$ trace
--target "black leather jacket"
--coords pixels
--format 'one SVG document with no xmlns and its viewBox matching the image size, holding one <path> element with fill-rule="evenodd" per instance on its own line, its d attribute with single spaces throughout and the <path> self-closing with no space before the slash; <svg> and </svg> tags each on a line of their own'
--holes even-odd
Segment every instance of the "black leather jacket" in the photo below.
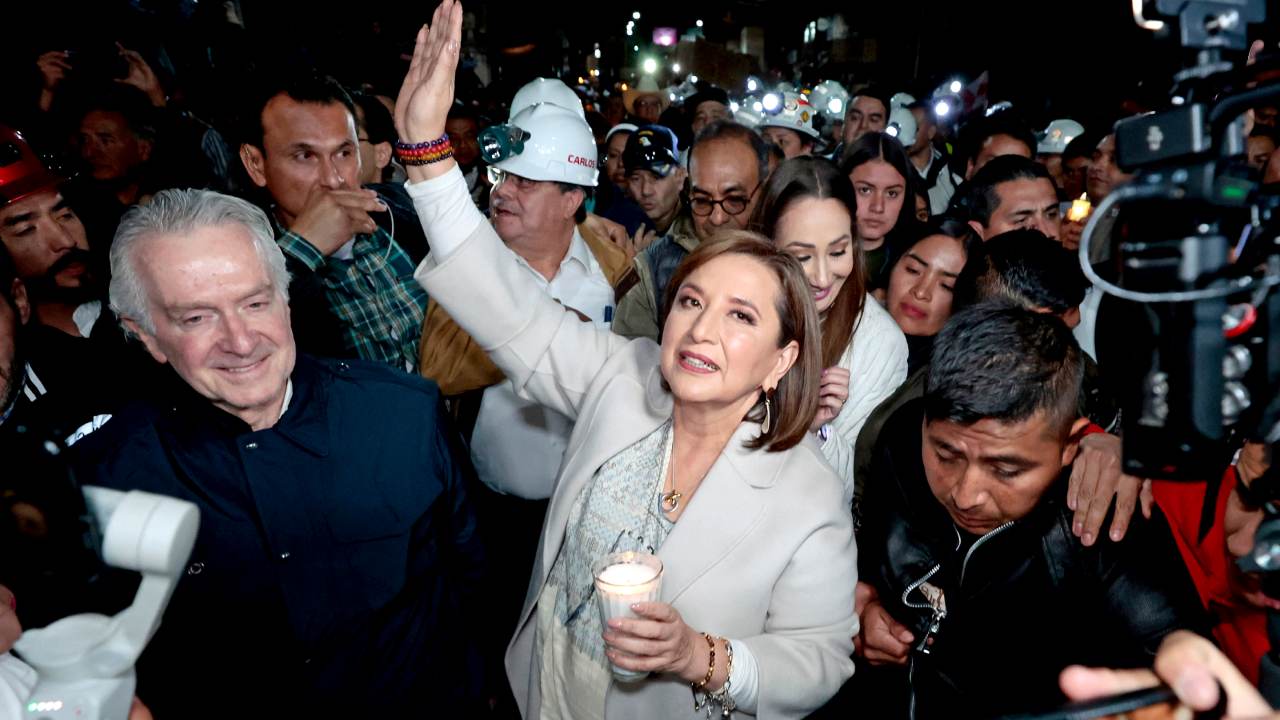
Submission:
<svg viewBox="0 0 1280 720">
<path fill-rule="evenodd" d="M 1105 538 L 1085 548 L 1072 533 L 1072 513 L 1065 504 L 1067 474 L 1058 481 L 1030 515 L 978 537 L 959 531 L 926 483 L 921 457 L 922 400 L 904 405 L 885 426 L 883 447 L 874 461 L 864 500 L 863 525 L 858 537 L 860 578 L 876 587 L 885 609 L 917 637 L 908 671 L 903 671 L 897 691 L 883 684 L 894 717 L 918 717 L 987 717 L 1054 706 L 1063 700 L 1056 683 L 1060 670 L 1073 663 L 1121 667 L 1149 666 L 1161 638 L 1178 627 L 1205 632 L 1205 615 L 1164 518 L 1158 513 L 1148 522 L 1137 513 L 1124 540 L 1116 544 Z M 943 590 L 945 607 L 929 602 L 924 584 Z"/>
</svg>

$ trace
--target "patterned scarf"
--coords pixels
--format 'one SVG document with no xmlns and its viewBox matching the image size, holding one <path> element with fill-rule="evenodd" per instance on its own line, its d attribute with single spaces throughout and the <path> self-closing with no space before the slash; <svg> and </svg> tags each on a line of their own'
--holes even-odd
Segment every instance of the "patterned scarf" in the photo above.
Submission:
<svg viewBox="0 0 1280 720">
<path fill-rule="evenodd" d="M 667 422 L 652 433 L 607 461 L 577 499 L 570 512 L 565 543 L 551 573 L 550 580 L 558 589 L 555 611 L 556 618 L 563 624 L 577 650 L 602 664 L 606 663 L 601 623 L 596 603 L 593 569 L 600 559 L 611 553 L 635 550 L 656 552 L 674 525 L 660 512 L 659 499 L 664 479 L 658 477 L 662 469 L 664 444 L 672 423 Z"/>
</svg>

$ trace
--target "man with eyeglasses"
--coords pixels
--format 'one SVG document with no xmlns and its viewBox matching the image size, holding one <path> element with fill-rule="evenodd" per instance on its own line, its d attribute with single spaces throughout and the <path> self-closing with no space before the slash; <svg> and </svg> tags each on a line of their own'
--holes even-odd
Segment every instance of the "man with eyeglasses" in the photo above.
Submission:
<svg viewBox="0 0 1280 720">
<path fill-rule="evenodd" d="M 589 125 L 573 111 L 545 101 L 521 110 L 506 123 L 482 132 L 479 143 L 489 165 L 491 222 L 511 253 L 510 260 L 529 273 L 549 295 L 587 321 L 605 327 L 612 321 L 615 301 L 614 283 L 629 270 L 625 253 L 605 237 L 597 237 L 581 224 L 586 218 L 585 203 L 597 184 L 596 147 Z M 523 498 L 548 498 L 573 423 L 568 418 L 542 406 L 521 400 L 486 354 L 436 303 L 429 303 L 424 324 L 419 372 L 436 381 L 461 419 L 475 418 L 471 439 L 472 457 L 480 480 L 495 493 Z"/>
<path fill-rule="evenodd" d="M 758 198 L 760 188 L 769 175 L 769 148 L 756 132 L 735 122 L 723 120 L 708 125 L 697 137 L 689 155 L 689 223 L 675 221 L 668 232 L 635 258 L 632 274 L 620 286 L 621 295 L 612 327 L 615 333 L 631 338 L 648 337 L 657 341 L 665 318 L 662 307 L 667 285 L 680 261 L 700 244 L 722 229 L 745 229 Z"/>
<path fill-rule="evenodd" d="M 506 124 L 485 129 L 479 136 L 480 154 L 489 165 L 491 222 L 510 252 L 509 260 L 528 273 L 548 295 L 576 313 L 582 321 L 606 327 L 614 317 L 615 285 L 629 270 L 628 255 L 606 237 L 595 235 L 586 224 L 585 202 L 598 184 L 597 151 L 590 127 L 578 113 L 548 101 L 517 111 Z M 541 405 L 521 399 L 483 349 L 433 301 L 428 305 L 423 330 L 420 373 L 438 384 L 469 445 L 479 483 L 468 491 L 480 519 L 481 536 L 503 559 L 508 577 L 532 572 L 539 530 L 573 424 L 569 418 Z M 481 614 L 494 620 L 485 639 L 487 657 L 500 657 L 521 609 L 522 596 L 510 593 L 495 576 Z"/>
</svg>

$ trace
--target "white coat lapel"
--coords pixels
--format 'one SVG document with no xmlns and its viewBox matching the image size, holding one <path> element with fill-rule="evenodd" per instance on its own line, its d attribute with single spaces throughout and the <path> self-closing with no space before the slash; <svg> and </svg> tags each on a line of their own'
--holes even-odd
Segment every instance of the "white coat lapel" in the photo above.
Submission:
<svg viewBox="0 0 1280 720">
<path fill-rule="evenodd" d="M 761 489 L 772 484 L 785 454 L 746 449 L 742 444 L 756 436 L 759 427 L 753 423 L 742 423 L 701 484 L 659 551 L 664 567 L 662 594 L 664 602 L 675 603 L 688 587 L 724 558 L 766 517 L 768 492 Z"/>
<path fill-rule="evenodd" d="M 564 542 L 570 510 L 587 483 L 591 481 L 599 467 L 615 455 L 653 432 L 671 417 L 672 401 L 670 394 L 661 387 L 661 371 L 655 364 L 645 379 L 643 401 L 620 402 L 607 391 L 597 398 L 595 408 L 580 415 L 573 434 L 585 433 L 584 441 L 577 442 L 577 437 L 571 437 L 568 452 L 560 472 L 562 487 L 557 487 L 549 505 L 542 532 L 539 556 L 526 598 L 521 625 L 525 622 Z"/>
</svg>

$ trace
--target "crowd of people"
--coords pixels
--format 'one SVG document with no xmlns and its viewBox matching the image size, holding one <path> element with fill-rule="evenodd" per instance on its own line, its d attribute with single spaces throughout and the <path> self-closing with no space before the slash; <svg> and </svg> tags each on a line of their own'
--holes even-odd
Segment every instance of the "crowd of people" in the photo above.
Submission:
<svg viewBox="0 0 1280 720">
<path fill-rule="evenodd" d="M 497 116 L 455 89 L 462 11 L 446 0 L 422 30 L 396 98 L 312 72 L 264 73 L 241 98 L 239 121 L 216 128 L 170 97 L 143 54 L 118 45 L 123 78 L 66 89 L 77 59 L 55 50 L 31 60 L 44 83 L 31 104 L 32 127 L 0 127 L 0 452 L 13 457 L 53 441 L 81 484 L 181 497 L 200 508 L 200 535 L 160 627 L 138 664 L 136 718 L 339 716 L 590 718 L 996 717 L 1165 681 L 1193 708 L 1211 708 L 1225 689 L 1231 718 L 1270 712 L 1255 690 L 1272 600 L 1233 561 L 1249 551 L 1263 512 L 1249 486 L 1269 468 L 1264 446 L 1240 440 L 1205 484 L 1157 482 L 1123 473 L 1118 400 L 1132 313 L 1088 283 L 1077 258 L 1085 214 L 1132 177 L 1117 165 L 1111 124 L 1039 123 L 1015 110 L 975 114 L 958 128 L 935 117 L 933 105 L 865 86 L 824 126 L 801 89 L 780 94 L 778 111 L 753 118 L 710 83 L 674 106 L 665 92 L 636 87 L 603 103 L 551 77 L 530 81 Z M 111 569 L 67 573 L 69 552 L 29 510 L 49 494 L 49 479 L 29 474 L 0 483 L 0 530 L 20 542 L 0 557 L 0 651 L 20 632 L 77 612 L 120 610 L 138 581 Z M 597 611 L 594 569 L 607 554 L 652 551 L 663 562 L 661 596 L 611 620 Z M 1256 108 L 1240 162 L 1261 183 L 1280 182 L 1274 108 Z M 1104 248 L 1090 257 L 1104 276 L 1116 259 Z"/>
</svg>

